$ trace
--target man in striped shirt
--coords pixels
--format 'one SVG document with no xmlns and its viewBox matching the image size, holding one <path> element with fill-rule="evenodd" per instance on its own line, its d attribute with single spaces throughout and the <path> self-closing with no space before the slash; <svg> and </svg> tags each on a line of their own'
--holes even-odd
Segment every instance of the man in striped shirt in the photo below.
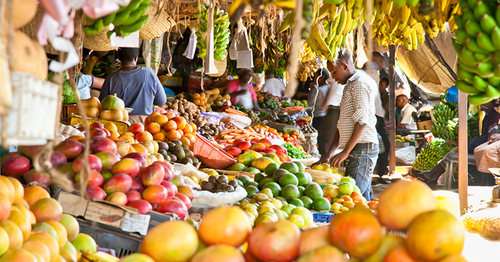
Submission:
<svg viewBox="0 0 500 262">
<path fill-rule="evenodd" d="M 332 77 L 340 84 L 345 85 L 340 106 L 340 117 L 337 126 L 337 131 L 327 153 L 322 157 L 321 162 L 330 162 L 332 166 L 339 166 L 347 159 L 346 171 L 346 175 L 353 177 L 363 196 L 370 202 L 373 198 L 373 193 L 371 185 L 372 181 L 371 175 L 376 164 L 379 152 L 376 124 L 377 120 L 375 114 L 375 92 L 378 92 L 378 87 L 375 81 L 367 74 L 361 70 L 356 70 L 351 55 L 346 50 L 340 50 L 335 64 L 329 63 L 328 65 L 329 69 L 332 73 Z M 336 155 L 332 155 L 337 148 L 342 151 Z"/>
</svg>

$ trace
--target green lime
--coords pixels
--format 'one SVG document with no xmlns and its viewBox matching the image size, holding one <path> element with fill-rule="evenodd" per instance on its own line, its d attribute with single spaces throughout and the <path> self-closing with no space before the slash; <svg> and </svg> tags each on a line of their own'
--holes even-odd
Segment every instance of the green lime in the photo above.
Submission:
<svg viewBox="0 0 500 262">
<path fill-rule="evenodd" d="M 286 162 L 281 164 L 280 169 L 284 169 L 290 172 L 291 173 L 295 174 L 295 173 L 299 172 L 299 168 L 298 167 L 295 163 L 291 162 Z"/>
<path fill-rule="evenodd" d="M 291 204 L 292 204 L 299 207 L 304 207 L 304 203 L 299 198 L 295 198 L 291 200 L 290 203 Z"/>
<path fill-rule="evenodd" d="M 252 181 L 252 179 L 246 175 L 239 175 L 237 179 L 243 182 L 244 185 L 247 185 L 245 184 Z M 243 170 L 239 170 L 237 171 L 241 171 Z"/>
<path fill-rule="evenodd" d="M 265 174 L 261 173 L 259 173 L 254 176 L 254 181 L 258 183 L 265 177 Z"/>
<path fill-rule="evenodd" d="M 282 187 L 288 185 L 293 185 L 297 186 L 298 185 L 298 181 L 297 176 L 296 178 L 294 174 L 284 174 L 286 175 L 282 175 L 279 180 L 279 183 Z"/>
<path fill-rule="evenodd" d="M 315 199 L 312 204 L 312 209 L 318 211 L 330 211 L 331 204 L 330 203 L 326 198 L 322 197 L 319 197 Z"/>
<path fill-rule="evenodd" d="M 299 192 L 301 197 L 304 193 L 305 189 L 303 186 L 302 186 L 298 186 Z"/>
<path fill-rule="evenodd" d="M 254 181 L 251 181 L 243 185 L 245 186 L 245 187 L 249 185 L 254 185 L 252 186 L 258 187 L 259 184 L 258 183 Z"/>
<path fill-rule="evenodd" d="M 256 173 L 254 174 L 260 173 L 260 170 L 256 168 L 252 167 L 248 167 L 243 171 L 245 172 L 252 173 Z"/>
<path fill-rule="evenodd" d="M 279 165 L 276 163 L 271 163 L 265 168 L 264 173 L 268 175 L 268 176 L 272 176 L 274 171 L 279 168 Z"/>
<path fill-rule="evenodd" d="M 281 188 L 279 184 L 275 182 L 270 182 L 263 185 L 263 189 L 267 188 L 271 190 L 274 197 L 275 196 L 279 196 L 280 194 Z"/>
<path fill-rule="evenodd" d="M 286 199 L 287 201 L 292 199 L 297 198 L 300 196 L 300 193 L 296 185 L 287 185 L 283 187 L 282 187 L 280 195 Z"/>
<path fill-rule="evenodd" d="M 259 190 L 257 187 L 251 185 L 251 186 L 244 187 L 247 192 L 247 198 L 251 198 L 260 191 Z"/>
<path fill-rule="evenodd" d="M 308 209 L 311 209 L 311 206 L 313 202 L 313 200 L 310 200 L 312 199 L 306 196 L 302 196 L 299 198 L 303 203 L 304 205 L 303 206 Z"/>
</svg>

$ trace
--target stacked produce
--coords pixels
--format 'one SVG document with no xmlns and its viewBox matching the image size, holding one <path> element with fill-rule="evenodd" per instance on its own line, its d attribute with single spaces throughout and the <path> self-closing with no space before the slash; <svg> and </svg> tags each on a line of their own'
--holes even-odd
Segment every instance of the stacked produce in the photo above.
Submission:
<svg viewBox="0 0 500 262">
<path fill-rule="evenodd" d="M 309 77 L 313 78 L 315 73 L 319 68 L 319 64 L 315 54 L 306 42 L 304 42 L 301 48 L 301 51 L 299 55 L 299 69 L 297 73 L 297 75 L 300 81 L 305 82 Z"/>
<path fill-rule="evenodd" d="M 311 166 L 311 169 L 320 171 L 324 171 L 328 173 L 339 173 L 337 168 L 333 168 L 327 163 L 323 163 L 321 164 L 316 164 Z"/>
<path fill-rule="evenodd" d="M 472 139 L 479 136 L 479 119 L 478 114 L 470 114 L 469 112 L 468 117 L 468 129 L 467 127 L 468 135 L 468 139 Z"/>
<path fill-rule="evenodd" d="M 208 181 L 202 181 L 200 185 L 201 186 L 201 190 L 209 191 L 213 193 L 228 192 L 234 192 L 239 185 L 241 184 L 234 179 L 228 180 L 227 176 L 223 175 L 218 176 L 212 175 L 208 177 Z"/>
<path fill-rule="evenodd" d="M 431 131 L 434 137 L 443 139 L 446 141 L 457 141 L 458 137 L 458 107 L 453 103 L 447 102 L 443 95 L 441 98 L 442 101 L 435 106 L 434 109 L 433 116 L 435 120 L 434 122 L 434 126 L 431 127 Z"/>
<path fill-rule="evenodd" d="M 308 124 L 300 126 L 300 130 L 305 134 L 317 133 L 317 131 L 312 125 Z"/>
<path fill-rule="evenodd" d="M 208 121 L 203 117 L 197 116 L 199 117 L 194 120 L 194 124 L 198 127 L 197 131 L 200 135 L 213 137 L 218 135 L 224 130 L 225 124 L 222 122 L 217 123 L 219 124 L 212 123 Z"/>
<path fill-rule="evenodd" d="M 439 138 L 435 138 L 429 142 L 427 146 L 423 148 L 419 155 L 416 158 L 413 164 L 412 168 L 419 171 L 428 171 L 435 167 L 441 160 L 454 146 L 450 144 L 445 144 L 445 140 Z"/>
<path fill-rule="evenodd" d="M 91 97 L 90 99 L 82 100 L 81 102 L 84 108 L 83 109 L 88 117 L 98 118 L 101 106 L 100 101 L 99 99 L 95 97 Z M 78 109 L 81 110 L 81 109 L 82 108 Z"/>
<path fill-rule="evenodd" d="M 457 26 L 456 34 L 453 40 L 453 45 L 457 53 L 459 60 L 457 70 L 458 79 L 455 84 L 458 89 L 463 92 L 469 94 L 468 101 L 472 104 L 477 105 L 485 103 L 500 97 L 500 70 L 497 64 L 499 60 L 498 53 L 500 49 L 500 13 L 496 12 L 498 3 L 494 1 L 461 1 L 460 6 L 462 15 L 455 18 L 455 22 Z"/>
<path fill-rule="evenodd" d="M 83 28 L 83 33 L 90 35 L 94 35 L 99 33 L 112 23 L 115 28 L 107 33 L 109 39 L 114 32 L 118 36 L 125 37 L 141 29 L 148 21 L 148 15 L 144 15 L 149 8 L 151 0 L 133 0 L 126 6 L 121 6 L 119 10 L 115 13 L 110 14 L 102 18 L 94 20 L 86 16 L 86 20 L 91 24 Z"/>
<path fill-rule="evenodd" d="M 262 139 L 253 142 L 245 141 L 241 139 L 236 139 L 233 144 L 225 147 L 225 150 L 230 154 L 236 157 L 237 163 L 234 164 L 228 167 L 229 170 L 238 171 L 244 171 L 254 173 L 258 173 L 266 168 L 270 163 L 278 164 L 292 160 L 286 155 L 287 151 L 283 146 L 277 145 L 271 145 L 271 142 L 267 139 Z"/>
<path fill-rule="evenodd" d="M 414 140 L 409 136 L 406 136 L 396 135 L 396 142 L 410 142 Z"/>
<path fill-rule="evenodd" d="M 144 125 L 141 123 L 134 123 L 129 128 L 129 133 L 131 132 L 135 134 L 135 138 L 138 142 L 145 140 L 154 140 L 162 142 L 170 142 L 174 140 L 178 140 L 188 147 L 190 147 L 194 144 L 197 126 L 193 123 L 189 123 L 184 117 L 175 115 L 172 111 L 170 111 L 162 115 L 157 112 L 153 112 L 145 121 Z"/>
<path fill-rule="evenodd" d="M 205 107 L 199 107 L 193 103 L 184 98 L 178 98 L 180 99 L 175 99 L 172 101 L 168 102 L 164 105 L 161 106 L 161 108 L 166 109 L 171 109 L 178 113 L 185 118 L 188 123 L 193 123 L 194 119 L 203 112 L 207 112 Z"/>
<path fill-rule="evenodd" d="M 249 142 L 253 140 L 254 139 L 259 139 L 263 138 L 263 135 L 259 134 L 251 127 L 248 127 L 244 129 L 230 129 L 222 131 L 219 135 L 214 136 L 214 139 L 218 141 L 217 142 L 221 144 L 225 143 L 229 143 L 230 144 L 239 139 L 242 140 Z"/>
<path fill-rule="evenodd" d="M 123 101 L 114 94 L 105 97 L 100 104 L 101 106 L 99 115 L 101 119 L 116 121 L 127 121 L 129 117 L 127 110 L 125 109 L 125 105 Z"/>
<path fill-rule="evenodd" d="M 280 108 L 280 104 L 279 99 L 271 94 L 265 93 L 264 94 L 259 92 L 258 98 L 258 102 L 259 106 L 263 109 L 272 110 L 279 110 Z"/>
<path fill-rule="evenodd" d="M 132 254 L 123 261 L 190 261 L 194 262 L 207 261 L 233 261 L 237 262 L 250 261 L 347 261 L 347 254 L 351 260 L 376 261 L 416 261 L 465 261 L 461 254 L 465 239 L 465 232 L 460 221 L 447 211 L 438 209 L 437 201 L 431 189 L 420 181 L 398 181 L 392 185 L 381 195 L 376 215 L 368 208 L 361 206 L 334 216 L 329 226 L 323 226 L 300 230 L 296 223 L 302 222 L 306 224 L 312 220 L 309 211 L 303 208 L 284 205 L 262 193 L 253 199 L 254 204 L 249 201 L 242 201 L 239 205 L 253 216 L 261 210 L 259 225 L 252 229 L 252 222 L 239 207 L 220 207 L 206 213 L 199 225 L 198 231 L 188 222 L 179 221 L 162 223 L 151 230 L 144 239 L 140 250 L 141 254 Z M 390 231 L 407 231 L 406 235 L 390 233 Z M 400 201 L 400 199 L 415 199 L 415 201 Z M 279 219 L 286 214 L 290 214 L 287 219 Z M 240 248 L 246 241 L 247 245 L 245 249 Z M 169 232 L 169 237 L 165 237 L 165 232 Z M 243 255 L 240 250 L 245 250 Z"/>
<path fill-rule="evenodd" d="M 1 190 L 0 197 L 0 261 L 77 261 L 78 256 L 95 256 L 90 254 L 97 252 L 97 246 L 95 240 L 87 234 L 80 233 L 78 221 L 73 217 L 63 213 L 62 207 L 57 200 L 51 198 L 47 190 L 39 186 L 30 186 L 23 188 L 18 176 L 7 177 L 0 175 L 0 186 Z M 3 156 L 2 161 L 8 161 L 12 155 Z"/>
<path fill-rule="evenodd" d="M 214 19 L 213 17 L 214 25 L 213 29 L 214 35 L 214 58 L 219 61 L 226 59 L 226 53 L 227 47 L 229 43 L 229 37 L 230 33 L 228 28 L 230 24 L 228 14 L 229 13 L 223 12 L 217 6 L 214 11 Z M 207 50 L 207 36 L 206 34 L 208 22 L 208 10 L 200 1 L 197 5 L 198 9 L 198 13 L 193 16 L 199 19 L 198 30 L 196 33 L 197 39 L 197 47 L 199 50 L 198 56 L 205 59 Z"/>
</svg>

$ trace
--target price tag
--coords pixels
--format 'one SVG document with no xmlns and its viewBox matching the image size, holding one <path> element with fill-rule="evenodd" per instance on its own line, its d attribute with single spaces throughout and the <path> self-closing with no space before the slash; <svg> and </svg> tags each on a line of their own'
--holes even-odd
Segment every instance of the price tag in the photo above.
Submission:
<svg viewBox="0 0 500 262">
<path fill-rule="evenodd" d="M 141 234 L 142 235 L 146 235 L 148 230 L 150 219 L 150 215 L 133 214 L 126 212 L 125 215 L 123 223 L 122 230 L 128 232 L 137 232 Z"/>
</svg>

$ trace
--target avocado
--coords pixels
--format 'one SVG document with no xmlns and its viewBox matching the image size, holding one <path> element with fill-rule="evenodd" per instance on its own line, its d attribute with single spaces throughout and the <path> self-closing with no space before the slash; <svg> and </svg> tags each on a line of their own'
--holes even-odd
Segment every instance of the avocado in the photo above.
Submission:
<svg viewBox="0 0 500 262">
<path fill-rule="evenodd" d="M 177 158 L 179 161 L 183 159 L 186 156 L 184 151 L 182 150 L 175 149 L 174 148 L 173 153 Z"/>
<path fill-rule="evenodd" d="M 191 158 L 190 157 L 186 157 L 182 159 L 181 162 L 182 164 L 186 164 L 190 163 L 188 164 L 193 164 L 193 162 Z"/>
</svg>

